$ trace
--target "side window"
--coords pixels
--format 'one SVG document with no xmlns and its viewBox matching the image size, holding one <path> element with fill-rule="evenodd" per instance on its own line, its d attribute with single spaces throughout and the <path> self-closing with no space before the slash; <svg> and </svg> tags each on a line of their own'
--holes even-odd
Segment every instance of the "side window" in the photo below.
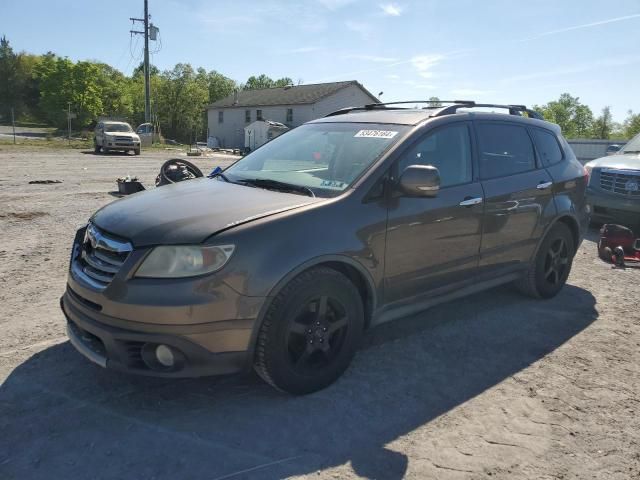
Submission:
<svg viewBox="0 0 640 480">
<path fill-rule="evenodd" d="M 444 187 L 466 183 L 472 181 L 472 170 L 471 143 L 467 124 L 457 124 L 437 129 L 432 133 L 428 133 L 425 137 L 412 146 L 408 152 L 404 154 L 399 163 L 399 174 L 409 165 L 432 165 L 439 169 L 441 180 L 441 186 Z"/>
<path fill-rule="evenodd" d="M 256 112 L 256 119 L 261 121 L 262 120 L 263 120 L 262 114 L 262 110 L 261 109 L 257 109 Z"/>
<path fill-rule="evenodd" d="M 218 123 L 222 124 L 224 121 L 224 111 L 219 111 L 218 114 Z"/>
<path fill-rule="evenodd" d="M 251 111 L 249 110 L 245 110 L 245 123 L 250 123 L 251 121 Z"/>
<path fill-rule="evenodd" d="M 521 126 L 498 123 L 479 123 L 476 127 L 478 138 L 480 172 L 481 178 L 486 179 L 507 176 L 535 169 L 535 160 L 533 146 L 530 138 L 525 128 Z"/>
<path fill-rule="evenodd" d="M 539 129 L 532 129 L 532 134 L 537 151 L 541 159 L 543 165 L 546 166 L 552 165 L 562 160 L 563 154 L 556 138 L 552 133 Z"/>
</svg>

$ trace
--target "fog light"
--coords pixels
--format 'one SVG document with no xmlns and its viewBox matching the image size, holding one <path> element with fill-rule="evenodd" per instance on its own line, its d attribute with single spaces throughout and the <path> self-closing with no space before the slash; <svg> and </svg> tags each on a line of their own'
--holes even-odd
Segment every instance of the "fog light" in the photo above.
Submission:
<svg viewBox="0 0 640 480">
<path fill-rule="evenodd" d="M 165 345 L 161 344 L 156 347 L 155 351 L 155 355 L 158 362 L 162 365 L 166 367 L 172 367 L 175 362 L 175 358 L 171 348 Z"/>
</svg>

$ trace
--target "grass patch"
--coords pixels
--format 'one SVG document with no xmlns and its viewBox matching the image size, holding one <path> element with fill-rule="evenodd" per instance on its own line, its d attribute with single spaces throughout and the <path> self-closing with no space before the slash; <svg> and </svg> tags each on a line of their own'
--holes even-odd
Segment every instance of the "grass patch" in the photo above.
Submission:
<svg viewBox="0 0 640 480">
<path fill-rule="evenodd" d="M 49 148 L 72 149 L 93 148 L 93 144 L 91 140 L 82 140 L 72 139 L 71 142 L 65 139 L 54 138 L 48 139 L 26 139 L 22 138 L 17 140 L 16 144 L 13 143 L 13 139 L 0 139 L 0 147 L 14 147 L 18 148 L 22 147 Z"/>
</svg>

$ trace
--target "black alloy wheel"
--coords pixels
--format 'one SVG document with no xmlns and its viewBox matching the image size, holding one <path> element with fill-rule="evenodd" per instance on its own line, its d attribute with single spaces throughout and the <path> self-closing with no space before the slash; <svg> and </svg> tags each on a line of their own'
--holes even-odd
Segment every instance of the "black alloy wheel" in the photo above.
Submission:
<svg viewBox="0 0 640 480">
<path fill-rule="evenodd" d="M 364 328 L 364 311 L 361 294 L 349 278 L 332 268 L 321 266 L 307 270 L 290 281 L 273 299 L 266 312 L 259 331 L 255 350 L 254 369 L 267 382 L 279 390 L 294 394 L 307 394 L 324 388 L 339 378 L 349 365 L 360 342 Z"/>
<path fill-rule="evenodd" d="M 341 304 L 339 299 L 323 295 L 308 302 L 301 310 L 289 323 L 287 347 L 292 367 L 297 371 L 304 374 L 326 368 L 336 359 L 344 343 L 349 323 L 345 307 Z"/>
<path fill-rule="evenodd" d="M 550 284 L 555 286 L 564 278 L 564 274 L 570 260 L 568 246 L 563 238 L 557 238 L 548 249 L 545 259 L 544 272 L 544 278 Z"/>
</svg>

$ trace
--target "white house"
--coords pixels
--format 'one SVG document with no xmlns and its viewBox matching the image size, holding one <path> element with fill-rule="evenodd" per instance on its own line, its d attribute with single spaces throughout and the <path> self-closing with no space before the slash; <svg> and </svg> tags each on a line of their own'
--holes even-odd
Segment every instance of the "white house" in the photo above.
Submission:
<svg viewBox="0 0 640 480">
<path fill-rule="evenodd" d="M 292 86 L 264 89 L 239 91 L 208 106 L 207 110 L 208 122 L 208 143 L 216 143 L 223 148 L 243 148 L 245 144 L 245 127 L 257 120 L 268 120 L 285 124 L 288 128 L 293 128 L 313 119 L 322 117 L 342 108 L 365 105 L 379 101 L 357 81 L 338 82 Z"/>
</svg>

